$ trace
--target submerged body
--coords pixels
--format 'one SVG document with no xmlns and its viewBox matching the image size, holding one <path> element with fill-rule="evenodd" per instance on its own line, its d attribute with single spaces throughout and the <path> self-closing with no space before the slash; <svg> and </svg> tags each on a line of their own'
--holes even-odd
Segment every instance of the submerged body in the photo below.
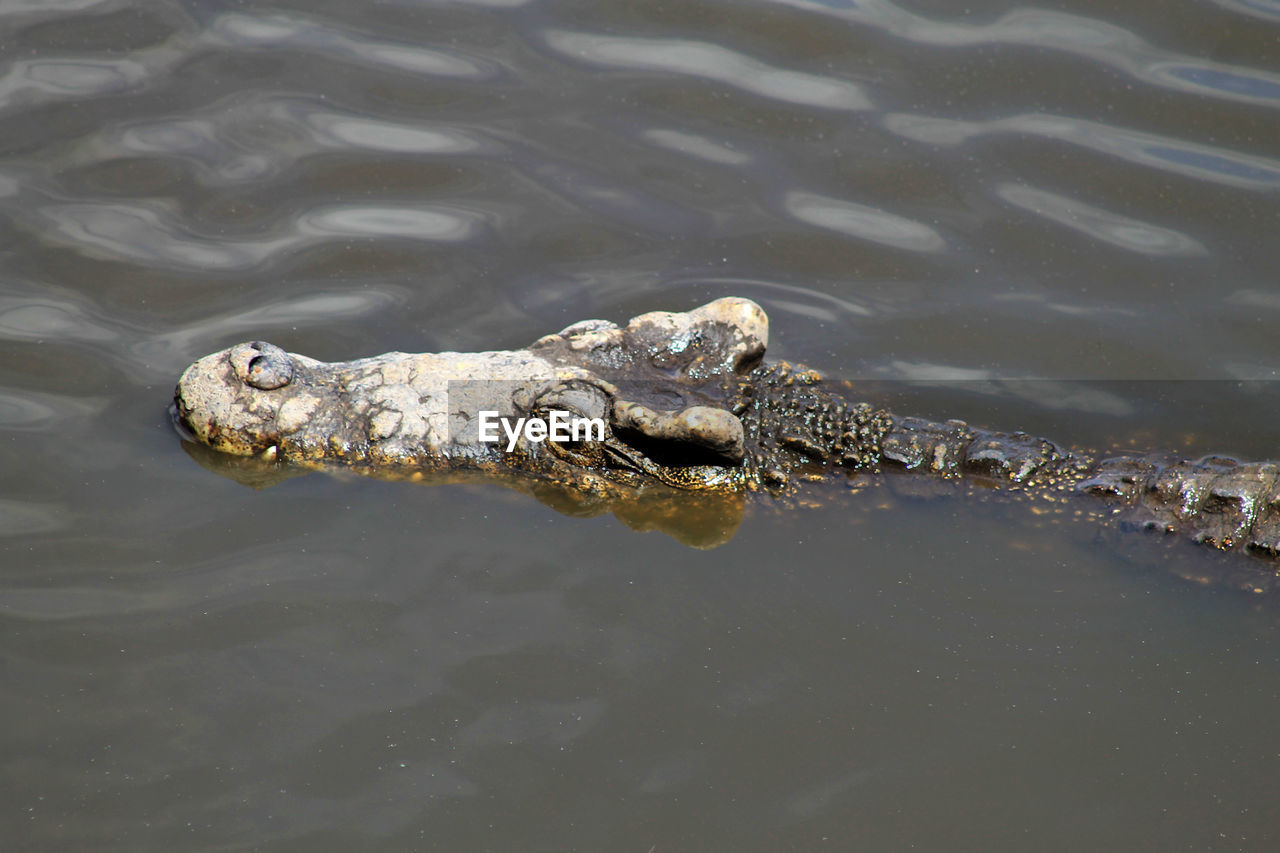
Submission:
<svg viewBox="0 0 1280 853">
<path fill-rule="evenodd" d="M 788 496 L 804 481 L 899 471 L 978 483 L 1058 500 L 1080 495 L 1096 514 L 1266 558 L 1280 555 L 1280 468 L 1271 462 L 1243 463 L 1217 456 L 1193 462 L 1169 455 L 1100 457 L 1028 435 L 980 430 L 960 421 L 931 422 L 848 401 L 826 390 L 818 374 L 781 363 L 763 364 L 769 325 L 763 310 L 748 300 L 727 297 L 686 313 L 657 312 L 636 317 L 624 327 L 598 320 L 577 323 L 522 350 L 477 353 L 389 354 L 350 362 L 324 363 L 255 341 L 202 358 L 185 371 L 174 394 L 178 419 L 196 440 L 217 451 L 299 469 L 339 464 L 365 473 L 438 481 L 465 479 L 499 480 L 547 500 L 612 509 L 621 515 L 639 499 L 683 500 L 683 511 L 698 505 L 735 507 L 752 491 Z M 498 417 L 546 421 L 560 415 L 599 424 L 599 431 L 567 441 L 544 440 L 525 432 L 488 441 L 481 426 Z M 1276 571 L 1262 562 L 1246 587 L 1262 592 L 1276 585 Z"/>
</svg>

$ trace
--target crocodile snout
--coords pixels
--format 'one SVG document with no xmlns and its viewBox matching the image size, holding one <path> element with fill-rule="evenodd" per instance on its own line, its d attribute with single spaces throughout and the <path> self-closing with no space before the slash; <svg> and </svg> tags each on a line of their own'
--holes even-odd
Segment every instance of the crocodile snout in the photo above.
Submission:
<svg viewBox="0 0 1280 853">
<path fill-rule="evenodd" d="M 261 454 L 279 442 L 277 415 L 286 398 L 276 393 L 294 381 L 295 371 L 292 357 L 280 347 L 261 341 L 240 344 L 201 359 L 190 366 L 182 375 L 175 390 L 175 404 L 179 419 L 195 438 L 219 451 L 244 456 Z"/>
</svg>

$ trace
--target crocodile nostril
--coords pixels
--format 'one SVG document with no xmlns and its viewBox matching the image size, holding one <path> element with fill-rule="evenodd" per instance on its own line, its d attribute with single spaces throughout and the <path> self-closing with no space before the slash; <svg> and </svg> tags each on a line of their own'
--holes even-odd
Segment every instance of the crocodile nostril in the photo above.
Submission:
<svg viewBox="0 0 1280 853">
<path fill-rule="evenodd" d="M 283 387 L 292 381 L 294 368 L 291 357 L 281 348 L 266 342 L 254 341 L 233 348 L 230 355 L 230 362 L 238 378 L 249 386 L 262 390 L 273 390 Z"/>
</svg>

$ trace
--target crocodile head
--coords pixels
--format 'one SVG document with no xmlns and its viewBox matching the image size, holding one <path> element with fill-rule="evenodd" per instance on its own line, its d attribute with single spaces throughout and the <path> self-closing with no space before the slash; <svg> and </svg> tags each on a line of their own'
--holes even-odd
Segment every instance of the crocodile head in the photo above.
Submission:
<svg viewBox="0 0 1280 853">
<path fill-rule="evenodd" d="M 184 371 L 175 393 L 175 416 L 189 437 L 219 453 L 302 470 L 338 463 L 378 476 L 432 480 L 489 479 L 523 482 L 525 491 L 550 488 L 605 500 L 659 485 L 680 490 L 734 491 L 740 482 L 745 451 L 742 424 L 732 409 L 736 380 L 760 362 L 767 344 L 767 318 L 760 307 L 747 299 L 724 298 L 685 313 L 654 312 L 635 317 L 624 326 L 601 320 L 580 321 L 521 350 L 472 353 L 387 354 L 349 362 L 323 363 L 260 341 L 242 343 L 201 359 Z M 532 422 L 548 425 L 550 436 Z"/>
</svg>

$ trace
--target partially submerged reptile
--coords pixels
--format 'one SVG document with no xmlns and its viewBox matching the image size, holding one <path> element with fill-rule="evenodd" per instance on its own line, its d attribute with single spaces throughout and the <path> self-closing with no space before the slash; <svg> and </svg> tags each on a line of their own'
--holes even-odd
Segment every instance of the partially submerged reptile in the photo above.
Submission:
<svg viewBox="0 0 1280 853">
<path fill-rule="evenodd" d="M 746 299 L 724 298 L 685 313 L 654 312 L 633 318 L 625 327 L 597 319 L 577 323 L 522 350 L 474 353 L 390 354 L 347 362 L 323 363 L 263 342 L 243 343 L 201 359 L 184 371 L 175 393 L 176 418 L 190 437 L 216 451 L 253 460 L 252 465 L 287 474 L 323 467 L 342 467 L 373 475 L 437 482 L 467 480 L 498 481 L 530 493 L 566 512 L 592 513 L 610 509 L 632 524 L 662 527 L 687 540 L 707 526 L 721 530 L 698 544 L 714 544 L 732 534 L 747 494 L 793 495 L 807 481 L 907 472 L 1083 504 L 1088 512 L 1260 557 L 1236 584 L 1259 593 L 1280 587 L 1274 558 L 1280 555 L 1280 470 L 1274 462 L 1242 463 L 1221 456 L 1189 461 L 1170 454 L 1100 457 L 1025 434 L 982 430 L 955 419 L 941 423 L 898 415 L 835 395 L 814 371 L 763 361 L 769 324 L 761 307 Z M 511 425 L 555 416 L 583 419 L 601 428 L 568 441 L 540 440 L 537 431 L 513 431 Z M 504 431 L 480 429 L 495 416 L 508 419 Z"/>
</svg>

